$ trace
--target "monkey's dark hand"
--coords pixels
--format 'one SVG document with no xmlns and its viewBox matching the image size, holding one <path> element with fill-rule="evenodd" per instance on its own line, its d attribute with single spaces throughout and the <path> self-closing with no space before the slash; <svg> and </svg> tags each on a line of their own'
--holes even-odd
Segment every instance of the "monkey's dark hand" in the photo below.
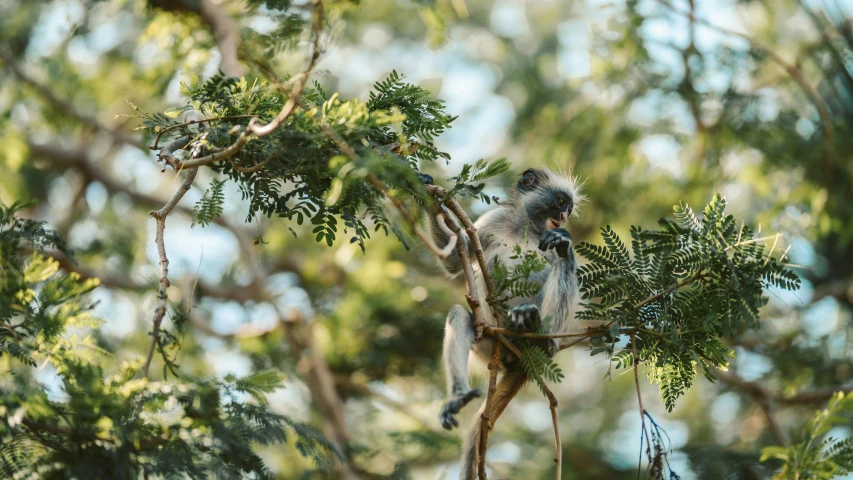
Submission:
<svg viewBox="0 0 853 480">
<path fill-rule="evenodd" d="M 549 249 L 553 249 L 557 252 L 558 256 L 565 259 L 569 257 L 569 252 L 572 245 L 572 240 L 568 231 L 562 228 L 555 228 L 544 231 L 539 243 L 538 248 L 543 251 L 547 251 Z"/>
<path fill-rule="evenodd" d="M 459 413 L 461 409 L 475 398 L 480 397 L 482 394 L 479 389 L 472 389 L 465 393 L 456 394 L 447 402 L 442 405 L 440 416 L 442 426 L 447 430 L 451 430 L 459 425 L 454 415 Z"/>
<path fill-rule="evenodd" d="M 553 338 L 548 340 L 546 345 L 545 352 L 549 357 L 553 358 L 555 354 L 559 351 L 558 340 Z"/>
<path fill-rule="evenodd" d="M 512 308 L 510 312 L 510 321 L 514 330 L 519 331 L 534 331 L 538 329 L 541 323 L 541 319 L 537 305 L 527 304 L 523 304 Z"/>
<path fill-rule="evenodd" d="M 419 172 L 417 172 L 418 177 L 423 184 L 426 185 L 432 185 L 434 180 L 432 176 L 430 175 Z"/>
</svg>

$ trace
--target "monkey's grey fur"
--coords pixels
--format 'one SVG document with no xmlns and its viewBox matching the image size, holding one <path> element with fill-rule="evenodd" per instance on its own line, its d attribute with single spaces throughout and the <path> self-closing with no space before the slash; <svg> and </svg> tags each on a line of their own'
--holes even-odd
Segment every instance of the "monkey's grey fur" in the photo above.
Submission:
<svg viewBox="0 0 853 480">
<path fill-rule="evenodd" d="M 571 248 L 571 236 L 562 226 L 582 200 L 576 180 L 572 177 L 541 169 L 531 169 L 524 172 L 509 200 L 480 217 L 475 223 L 487 264 L 492 270 L 496 256 L 508 267 L 519 261 L 511 259 L 513 246 L 519 245 L 524 249 L 543 250 L 549 266 L 529 278 L 543 286 L 536 296 L 525 298 L 514 298 L 508 302 L 511 307 L 510 321 L 517 330 L 537 329 L 541 318 L 551 316 L 550 333 L 578 333 L 585 329 L 574 317 L 578 295 L 575 258 Z M 448 314 L 443 347 L 443 362 L 446 375 L 449 398 L 442 408 L 440 418 L 445 429 L 459 426 L 455 416 L 466 404 L 482 394 L 478 389 L 470 389 L 468 381 L 468 359 L 470 350 L 485 362 L 491 360 L 495 339 L 485 336 L 475 344 L 471 313 L 460 305 L 455 305 Z M 497 385 L 490 417 L 494 423 L 528 378 L 516 363 L 500 366 L 501 377 Z M 461 464 L 460 479 L 474 479 L 478 463 L 478 449 L 485 401 L 477 413 L 463 446 Z M 483 305 L 482 311 L 486 323 L 499 326 L 485 300 L 488 295 L 480 269 L 471 253 L 478 293 Z M 457 276 L 463 270 L 457 253 L 441 261 L 449 276 Z M 449 238 L 432 221 L 430 232 L 438 245 L 445 245 Z M 550 354 L 556 352 L 564 340 L 551 340 L 548 349 Z"/>
</svg>

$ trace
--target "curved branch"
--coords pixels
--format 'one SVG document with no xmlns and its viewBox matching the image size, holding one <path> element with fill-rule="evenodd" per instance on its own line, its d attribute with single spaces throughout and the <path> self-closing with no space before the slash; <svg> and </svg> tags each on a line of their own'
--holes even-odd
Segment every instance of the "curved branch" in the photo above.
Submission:
<svg viewBox="0 0 853 480">
<path fill-rule="evenodd" d="M 458 237 L 447 225 L 443 213 L 438 213 L 436 216 L 437 224 L 442 231 L 448 236 L 448 243 L 443 249 L 439 249 L 434 243 L 431 238 L 423 232 L 418 233 L 419 238 L 426 238 L 425 244 L 434 254 L 440 258 L 447 258 L 453 251 L 456 248 Z"/>
<path fill-rule="evenodd" d="M 307 65 L 302 72 L 295 76 L 295 86 L 288 95 L 288 100 L 274 119 L 265 125 L 258 125 L 258 116 L 253 116 L 235 142 L 229 146 L 221 150 L 199 158 L 183 161 L 174 158 L 171 154 L 174 150 L 168 151 L 165 156 L 161 150 L 159 157 L 177 170 L 198 167 L 222 160 L 228 160 L 242 150 L 251 135 L 264 136 L 274 132 L 292 113 L 299 102 L 299 98 L 320 54 L 319 41 L 323 24 L 323 2 L 319 1 L 314 9 L 314 15 L 312 51 Z M 270 158 L 252 167 L 248 167 L 246 171 L 253 172 L 259 170 Z M 151 149 L 157 149 L 158 134 L 157 140 Z M 177 128 L 177 126 L 170 126 L 169 128 Z"/>
</svg>

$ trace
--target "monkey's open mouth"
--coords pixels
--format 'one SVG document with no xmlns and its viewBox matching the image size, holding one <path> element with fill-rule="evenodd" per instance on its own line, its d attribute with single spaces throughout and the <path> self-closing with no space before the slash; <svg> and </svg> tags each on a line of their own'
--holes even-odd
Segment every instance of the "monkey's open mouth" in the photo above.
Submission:
<svg viewBox="0 0 853 480">
<path fill-rule="evenodd" d="M 549 218 L 546 222 L 546 229 L 549 230 L 557 228 L 560 228 L 562 225 L 562 220 L 558 218 L 557 219 L 551 218 Z"/>
</svg>

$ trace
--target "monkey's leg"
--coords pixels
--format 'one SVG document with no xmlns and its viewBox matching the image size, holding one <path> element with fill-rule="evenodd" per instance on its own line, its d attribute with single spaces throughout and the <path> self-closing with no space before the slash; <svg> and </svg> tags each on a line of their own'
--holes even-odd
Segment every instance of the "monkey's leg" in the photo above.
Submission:
<svg viewBox="0 0 853 480">
<path fill-rule="evenodd" d="M 455 415 L 474 398 L 481 396 L 480 389 L 470 389 L 468 382 L 468 356 L 474 342 L 475 333 L 472 326 L 472 316 L 462 305 L 455 305 L 450 311 L 447 318 L 443 346 L 443 362 L 446 376 L 449 399 L 442 407 L 440 417 L 442 425 L 445 429 L 450 430 L 458 425 Z"/>
<path fill-rule="evenodd" d="M 479 461 L 479 447 L 482 428 L 482 415 L 487 405 L 484 401 L 474 418 L 463 447 L 460 468 L 460 480 L 472 480 L 477 477 L 477 468 Z M 523 386 L 527 379 L 523 371 L 516 369 L 506 370 L 496 386 L 495 394 L 492 400 L 492 408 L 490 414 L 490 422 L 493 426 L 501 414 Z"/>
<path fill-rule="evenodd" d="M 538 306 L 534 304 L 523 304 L 513 307 L 510 311 L 510 323 L 515 330 L 523 332 L 534 332 L 539 329 L 541 322 L 540 314 Z"/>
<path fill-rule="evenodd" d="M 542 323 L 539 307 L 533 304 L 522 304 L 511 309 L 510 314 L 510 323 L 513 329 L 520 332 L 538 332 Z M 553 357 L 558 350 L 558 344 L 555 338 L 546 340 L 537 340 L 533 341 L 534 344 L 540 346 L 548 356 Z M 564 333 L 560 331 L 553 332 L 554 329 L 552 325 L 552 333 Z"/>
</svg>

